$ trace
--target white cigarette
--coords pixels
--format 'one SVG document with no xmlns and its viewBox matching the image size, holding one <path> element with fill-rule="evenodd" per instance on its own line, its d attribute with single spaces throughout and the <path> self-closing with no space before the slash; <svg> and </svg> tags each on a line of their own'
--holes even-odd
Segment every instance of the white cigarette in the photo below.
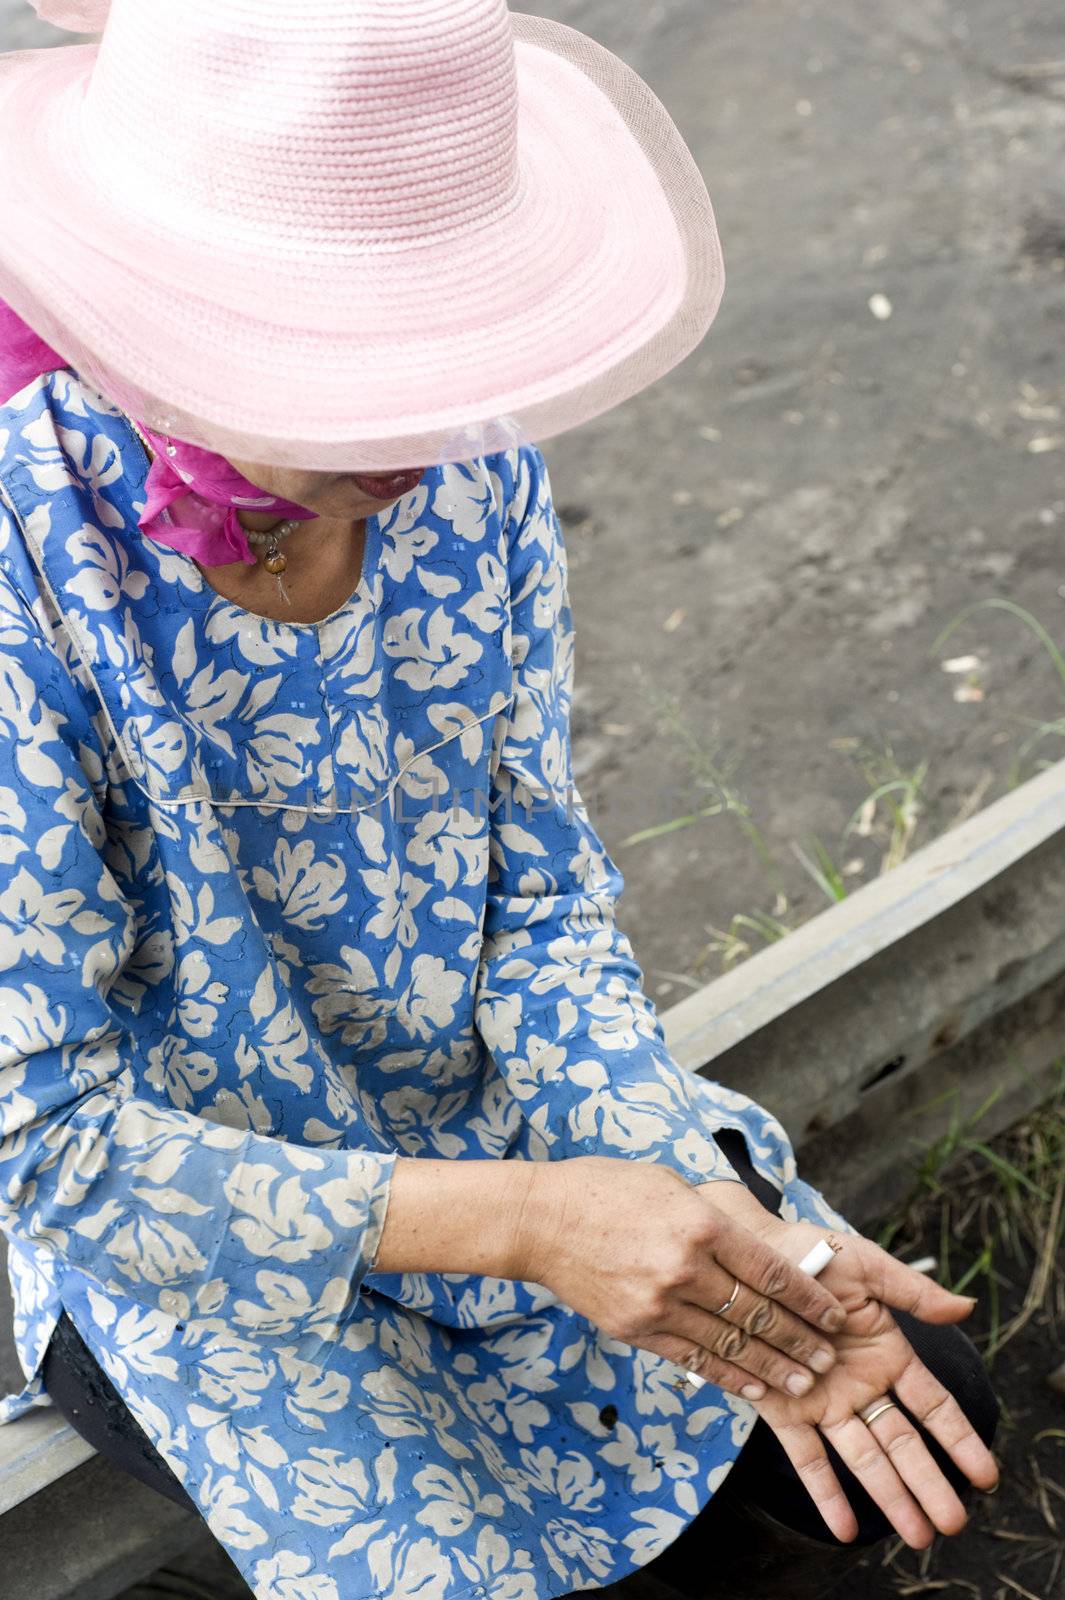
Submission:
<svg viewBox="0 0 1065 1600">
<path fill-rule="evenodd" d="M 834 1259 L 835 1253 L 827 1240 L 821 1239 L 799 1263 L 799 1270 L 812 1276 L 817 1277 Z"/>
<path fill-rule="evenodd" d="M 821 1239 L 798 1264 L 799 1270 L 811 1276 L 817 1277 L 835 1257 L 835 1253 L 826 1240 Z M 697 1389 L 703 1387 L 708 1380 L 691 1371 L 686 1376 L 687 1384 Z"/>
</svg>

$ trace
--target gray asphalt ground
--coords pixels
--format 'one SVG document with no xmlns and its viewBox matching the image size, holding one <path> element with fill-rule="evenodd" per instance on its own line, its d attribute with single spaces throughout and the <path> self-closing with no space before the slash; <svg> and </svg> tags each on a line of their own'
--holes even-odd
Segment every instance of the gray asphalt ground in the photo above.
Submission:
<svg viewBox="0 0 1065 1600">
<path fill-rule="evenodd" d="M 1065 643 L 1065 388 L 1061 344 L 1065 321 L 1065 14 L 1057 0 L 892 0 L 890 6 L 782 0 L 549 0 L 540 8 L 616 50 L 651 83 L 694 150 L 715 202 L 729 276 L 723 307 L 705 343 L 666 379 L 614 412 L 544 446 L 568 542 L 578 643 L 574 736 L 581 786 L 629 885 L 621 908 L 656 999 L 666 1004 L 720 967 L 707 944 L 738 913 L 779 910 L 794 924 L 825 904 L 791 847 L 820 838 L 855 886 L 880 870 L 884 834 L 840 836 L 874 782 L 858 768 L 861 752 L 890 753 L 901 773 L 928 763 L 914 843 L 922 843 L 1006 790 L 1012 760 L 1032 723 L 1065 715 L 1065 687 L 1020 620 L 1002 610 L 977 614 L 936 650 L 937 634 L 968 605 L 996 598 L 1029 608 L 1057 641 Z M 778 885 L 731 813 L 627 847 L 627 836 L 704 807 L 713 796 L 696 779 L 721 767 L 767 843 Z M 7 49 L 42 37 L 22 0 L 0 0 L 0 38 Z M 965 671 L 944 671 L 942 661 L 977 657 Z M 1040 748 L 1046 758 L 1065 754 L 1059 737 Z"/>
</svg>

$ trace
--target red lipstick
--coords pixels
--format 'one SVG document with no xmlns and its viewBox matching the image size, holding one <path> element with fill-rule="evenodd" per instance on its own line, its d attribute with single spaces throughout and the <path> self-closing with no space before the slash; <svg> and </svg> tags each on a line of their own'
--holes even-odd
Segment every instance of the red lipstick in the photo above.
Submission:
<svg viewBox="0 0 1065 1600">
<path fill-rule="evenodd" d="M 426 471 L 425 467 L 397 473 L 372 474 L 352 473 L 353 480 L 362 491 L 371 497 L 385 501 L 393 500 L 413 491 L 421 481 Z"/>
</svg>

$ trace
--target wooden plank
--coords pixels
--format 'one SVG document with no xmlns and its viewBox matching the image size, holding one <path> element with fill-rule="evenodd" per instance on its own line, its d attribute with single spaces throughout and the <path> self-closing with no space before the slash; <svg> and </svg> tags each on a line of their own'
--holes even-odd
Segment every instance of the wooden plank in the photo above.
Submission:
<svg viewBox="0 0 1065 1600">
<path fill-rule="evenodd" d="M 781 941 L 769 946 L 670 1008 L 662 1017 L 671 1051 L 685 1064 L 699 1070 L 768 1023 L 858 969 L 888 947 L 895 946 L 996 879 L 1008 882 L 1011 869 L 1045 842 L 1065 833 L 1065 761 L 1059 762 L 918 851 L 893 870 L 859 887 Z"/>
<path fill-rule="evenodd" d="M 38 1493 L 49 1484 L 92 1458 L 95 1452 L 53 1408 L 35 1410 L 27 1415 L 0 1427 L 0 1516 Z"/>
<path fill-rule="evenodd" d="M 859 1224 L 894 1204 L 912 1183 L 915 1159 L 959 1117 L 971 1116 L 993 1092 L 1000 1096 L 979 1125 L 984 1138 L 1000 1130 L 1046 1099 L 1056 1085 L 1065 1037 L 1065 766 L 1062 761 L 907 861 L 662 1015 L 668 1045 L 682 1065 L 748 1094 L 779 1116 L 802 1155 L 802 1171 Z"/>
<path fill-rule="evenodd" d="M 110 1600 L 130 1585 L 141 1581 L 196 1541 L 211 1538 L 200 1519 L 96 1456 L 0 1516 L 0 1568 L 3 1600 Z"/>
</svg>

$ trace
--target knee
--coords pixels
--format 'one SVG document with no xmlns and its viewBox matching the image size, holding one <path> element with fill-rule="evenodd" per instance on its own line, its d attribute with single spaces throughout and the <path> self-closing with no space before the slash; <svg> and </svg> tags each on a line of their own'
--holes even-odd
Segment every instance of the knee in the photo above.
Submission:
<svg viewBox="0 0 1065 1600">
<path fill-rule="evenodd" d="M 903 1311 L 895 1311 L 893 1315 L 919 1358 L 932 1374 L 953 1396 L 983 1442 L 990 1448 L 995 1436 L 1000 1416 L 999 1402 L 980 1353 L 967 1334 L 957 1326 L 936 1326 L 921 1322 Z"/>
</svg>

